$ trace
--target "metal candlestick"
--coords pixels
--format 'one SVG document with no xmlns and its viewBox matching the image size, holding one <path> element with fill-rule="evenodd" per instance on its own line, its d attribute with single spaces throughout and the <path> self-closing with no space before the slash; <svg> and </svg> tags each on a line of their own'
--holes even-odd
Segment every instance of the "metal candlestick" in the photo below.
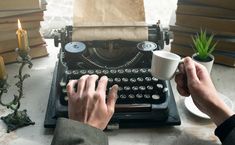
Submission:
<svg viewBox="0 0 235 145">
<path fill-rule="evenodd" d="M 27 110 L 25 110 L 19 111 L 20 105 L 21 105 L 20 101 L 23 96 L 23 84 L 24 80 L 31 76 L 29 74 L 25 74 L 23 75 L 22 73 L 24 66 L 28 65 L 28 68 L 32 68 L 33 65 L 31 61 L 31 57 L 29 56 L 27 51 L 21 51 L 17 49 L 16 50 L 19 55 L 17 59 L 20 64 L 18 75 L 15 76 L 13 76 L 19 80 L 15 85 L 18 89 L 18 95 L 14 95 L 14 96 L 11 102 L 5 103 L 2 101 L 2 97 L 5 92 L 5 95 L 8 91 L 9 86 L 10 87 L 7 82 L 7 76 L 2 80 L 0 80 L 0 104 L 14 111 L 13 113 L 9 114 L 6 116 L 1 118 L 7 126 L 7 130 L 8 134 L 9 132 L 17 129 L 18 128 L 30 125 L 34 125 L 36 123 L 31 121 L 27 114 Z"/>
</svg>

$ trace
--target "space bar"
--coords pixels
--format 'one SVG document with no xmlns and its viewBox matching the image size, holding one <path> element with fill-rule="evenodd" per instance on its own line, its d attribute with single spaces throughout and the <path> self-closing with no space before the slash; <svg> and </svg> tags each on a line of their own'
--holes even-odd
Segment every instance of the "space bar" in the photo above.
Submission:
<svg viewBox="0 0 235 145">
<path fill-rule="evenodd" d="M 115 107 L 115 112 L 147 112 L 151 111 L 151 104 L 116 104 Z"/>
</svg>

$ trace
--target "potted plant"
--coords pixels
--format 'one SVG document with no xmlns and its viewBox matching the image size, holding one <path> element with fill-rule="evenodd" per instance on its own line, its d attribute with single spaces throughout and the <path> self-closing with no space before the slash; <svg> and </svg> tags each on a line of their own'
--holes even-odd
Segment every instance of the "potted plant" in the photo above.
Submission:
<svg viewBox="0 0 235 145">
<path fill-rule="evenodd" d="M 214 62 L 214 56 L 212 54 L 213 50 L 214 52 L 215 47 L 217 44 L 217 42 L 213 43 L 213 41 L 214 35 L 207 35 L 206 30 L 204 31 L 201 30 L 200 33 L 195 36 L 192 37 L 193 42 L 194 46 L 193 48 L 195 52 L 195 54 L 193 54 L 192 59 L 193 59 L 206 67 L 209 73 L 210 73 Z"/>
</svg>

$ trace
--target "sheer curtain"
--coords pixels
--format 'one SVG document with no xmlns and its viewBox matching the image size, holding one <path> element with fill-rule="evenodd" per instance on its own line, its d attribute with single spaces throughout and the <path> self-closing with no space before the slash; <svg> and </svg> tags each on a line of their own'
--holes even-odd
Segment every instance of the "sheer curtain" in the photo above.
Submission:
<svg viewBox="0 0 235 145">
<path fill-rule="evenodd" d="M 73 5 L 72 7 L 73 1 L 74 0 L 47 0 L 48 4 L 47 7 L 47 11 L 45 11 L 44 16 L 44 22 L 42 22 L 42 26 L 41 31 L 44 36 L 44 37 L 49 38 L 47 37 L 52 37 L 54 30 L 57 29 L 61 28 L 67 25 L 72 25 Z M 163 27 L 168 27 L 172 12 L 174 12 L 177 6 L 177 0 L 144 0 L 146 17 L 146 22 L 149 24 L 154 24 L 159 20 L 160 20 Z"/>
</svg>

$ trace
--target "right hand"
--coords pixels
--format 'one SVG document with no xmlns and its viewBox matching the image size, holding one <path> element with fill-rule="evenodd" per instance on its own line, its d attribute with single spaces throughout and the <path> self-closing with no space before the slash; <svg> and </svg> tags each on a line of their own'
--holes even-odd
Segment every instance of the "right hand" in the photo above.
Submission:
<svg viewBox="0 0 235 145">
<path fill-rule="evenodd" d="M 177 84 L 177 89 L 179 93 L 183 96 L 187 96 L 191 95 L 192 98 L 196 106 L 203 112 L 210 116 L 213 121 L 214 121 L 216 125 L 219 125 L 228 118 L 234 114 L 234 112 L 219 98 L 216 90 L 211 80 L 210 76 L 205 67 L 195 62 L 191 59 L 191 58 L 187 57 L 184 59 L 184 63 L 179 66 L 180 73 L 176 75 L 175 80 Z"/>
</svg>

